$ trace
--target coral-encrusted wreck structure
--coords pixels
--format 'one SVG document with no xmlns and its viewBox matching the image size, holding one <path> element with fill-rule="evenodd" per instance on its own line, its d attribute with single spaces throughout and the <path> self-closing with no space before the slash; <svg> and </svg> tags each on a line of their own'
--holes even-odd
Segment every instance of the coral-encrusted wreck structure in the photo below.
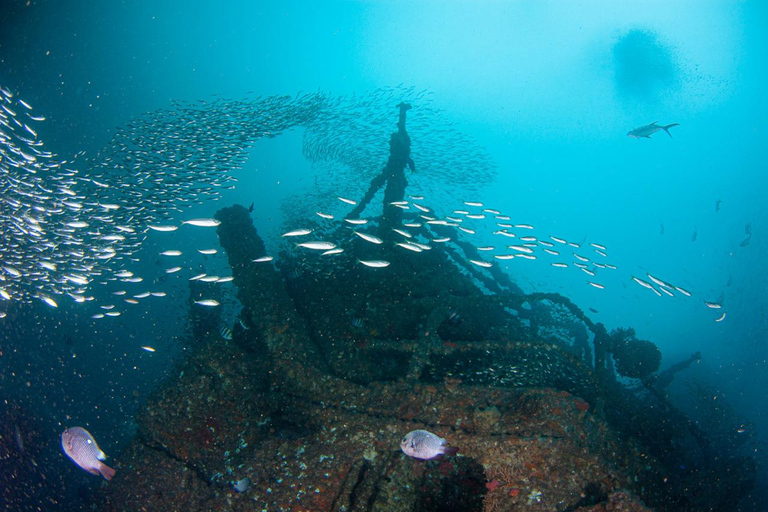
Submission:
<svg viewBox="0 0 768 512">
<path fill-rule="evenodd" d="M 632 365 L 629 331 L 609 334 L 601 324 L 594 325 L 577 306 L 558 294 L 522 294 L 504 274 L 482 275 L 463 263 L 475 249 L 469 245 L 437 247 L 414 258 L 406 251 L 390 251 L 390 267 L 374 270 L 355 263 L 365 258 L 370 244 L 357 240 L 329 266 L 283 253 L 277 266 L 252 261 L 267 254 L 246 209 L 237 205 L 218 211 L 220 244 L 227 253 L 243 308 L 230 342 L 218 337 L 218 320 L 192 307 L 195 344 L 178 377 L 164 385 L 138 419 L 139 432 L 130 449 L 120 457 L 117 476 L 98 496 L 101 509 L 117 511 L 166 510 L 205 511 L 299 510 L 316 511 L 467 511 L 556 510 L 560 511 L 725 510 L 753 481 L 751 461 L 714 454 L 708 439 L 668 403 L 660 391 L 637 394 L 616 382 L 611 353 L 620 343 L 624 366 Z M 398 448 L 405 433 L 424 427 L 459 447 L 459 456 L 427 463 L 409 458 Z M 414 163 L 405 152 L 405 109 L 402 105 L 398 139 L 391 145 L 393 156 L 371 189 L 387 185 L 386 202 L 402 199 L 406 184 L 403 168 Z M 396 219 L 382 218 L 379 235 L 385 239 Z"/>
</svg>

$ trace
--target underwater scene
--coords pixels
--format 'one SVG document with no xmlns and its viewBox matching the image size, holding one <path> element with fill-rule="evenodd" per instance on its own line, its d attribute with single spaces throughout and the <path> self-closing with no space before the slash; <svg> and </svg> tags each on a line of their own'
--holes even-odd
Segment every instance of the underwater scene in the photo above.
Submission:
<svg viewBox="0 0 768 512">
<path fill-rule="evenodd" d="M 768 3 L 756 0 L 608 1 L 179 1 L 5 0 L 0 15 L 0 511 L 590 511 L 768 511 L 768 211 L 765 198 L 768 187 Z"/>
</svg>

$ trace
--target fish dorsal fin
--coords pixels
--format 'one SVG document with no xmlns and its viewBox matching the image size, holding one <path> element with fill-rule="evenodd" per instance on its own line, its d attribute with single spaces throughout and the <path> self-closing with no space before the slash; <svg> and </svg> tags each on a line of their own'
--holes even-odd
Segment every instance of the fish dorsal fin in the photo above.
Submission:
<svg viewBox="0 0 768 512">
<path fill-rule="evenodd" d="M 656 125 L 658 122 L 659 121 L 655 121 L 649 124 L 653 125 Z"/>
</svg>

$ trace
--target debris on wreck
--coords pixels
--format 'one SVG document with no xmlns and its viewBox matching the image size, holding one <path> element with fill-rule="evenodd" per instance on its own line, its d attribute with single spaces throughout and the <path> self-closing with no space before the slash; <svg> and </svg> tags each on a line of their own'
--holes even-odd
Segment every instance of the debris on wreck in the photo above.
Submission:
<svg viewBox="0 0 768 512">
<path fill-rule="evenodd" d="M 706 436 L 659 393 L 638 394 L 622 383 L 620 377 L 643 378 L 650 390 L 662 355 L 651 342 L 636 340 L 632 330 L 608 332 L 602 324 L 594 324 L 578 306 L 562 295 L 550 293 L 525 294 L 501 271 L 482 273 L 458 262 L 477 258 L 475 247 L 441 244 L 415 259 L 388 243 L 386 278 L 355 262 L 368 259 L 371 244 L 361 239 L 321 268 L 316 259 L 283 251 L 273 262 L 257 263 L 268 255 L 246 207 L 235 205 L 216 212 L 217 233 L 230 264 L 242 310 L 227 339 L 220 337 L 218 313 L 189 308 L 196 319 L 195 347 L 182 366 L 179 378 L 165 384 L 138 419 L 138 437 L 121 460 L 118 476 L 98 497 L 104 510 L 413 510 L 417 511 L 592 510 L 701 510 L 703 504 L 720 510 L 754 482 L 752 461 L 714 452 Z M 390 143 L 391 159 L 348 216 L 356 219 L 382 186 L 386 203 L 403 200 L 407 184 L 405 167 L 414 168 L 405 126 L 406 105 L 401 103 L 398 129 Z M 400 441 L 407 432 L 425 429 L 461 448 L 457 457 L 431 461 L 412 459 L 400 452 Z M 413 214 L 397 208 L 383 209 L 390 214 L 371 220 L 377 237 L 391 242 L 393 227 Z M 437 233 L 451 238 L 455 227 L 436 226 Z"/>
</svg>

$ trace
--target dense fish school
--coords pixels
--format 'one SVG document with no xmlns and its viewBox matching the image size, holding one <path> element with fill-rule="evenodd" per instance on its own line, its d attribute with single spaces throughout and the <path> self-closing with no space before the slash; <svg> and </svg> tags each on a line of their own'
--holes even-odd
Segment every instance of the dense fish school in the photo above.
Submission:
<svg viewBox="0 0 768 512">
<path fill-rule="evenodd" d="M 305 199 L 285 202 L 286 240 L 297 239 L 290 249 L 316 251 L 319 258 L 340 257 L 353 240 L 385 247 L 381 259 L 363 257 L 347 260 L 375 269 L 386 268 L 389 245 L 416 254 L 454 241 L 465 254 L 455 262 L 476 272 L 489 270 L 499 261 L 553 258 L 552 267 L 571 267 L 585 274 L 584 284 L 604 291 L 597 272 L 616 270 L 603 245 L 593 242 L 589 247 L 552 235 L 535 235 L 533 225 L 513 222 L 511 216 L 456 195 L 460 189 L 463 195 L 493 181 L 496 172 L 489 156 L 472 140 L 454 129 L 431 104 L 429 93 L 400 88 L 380 89 L 364 96 L 333 97 L 319 92 L 305 95 L 173 104 L 171 109 L 148 113 L 119 129 L 106 147 L 89 159 L 77 158 L 76 163 L 86 162 L 84 170 L 44 149 L 34 127 L 45 118 L 8 89 L 0 87 L 0 183 L 5 191 L 0 202 L 0 261 L 0 299 L 26 301 L 39 300 L 53 308 L 62 300 L 92 302 L 91 283 L 141 283 L 144 279 L 130 271 L 133 257 L 150 231 L 172 232 L 186 225 L 189 229 L 217 227 L 219 220 L 202 218 L 174 220 L 185 207 L 218 198 L 221 190 L 236 187 L 232 171 L 241 169 L 254 142 L 296 126 L 304 127 L 304 156 L 323 169 L 311 190 L 300 191 Z M 408 176 L 412 189 L 433 191 L 429 197 L 416 196 L 384 206 L 403 210 L 405 222 L 390 235 L 376 234 L 376 205 L 369 219 L 349 219 L 339 206 L 351 208 L 363 194 L 365 185 L 387 159 L 387 147 L 381 143 L 391 130 L 391 105 L 405 96 L 420 104 L 409 122 L 409 130 L 419 142 L 417 172 Z M 632 276 L 635 282 L 659 295 L 692 295 L 688 291 L 648 275 L 653 284 Z M 144 298 L 166 296 L 163 290 L 130 295 L 124 289 L 113 293 L 132 305 Z M 231 282 L 231 277 L 210 276 L 204 273 L 186 278 L 213 284 Z M 120 316 L 112 304 L 102 307 L 92 318 Z M 487 234 L 499 240 L 496 245 L 475 244 L 472 239 L 487 240 Z M 441 205 L 459 204 L 460 208 L 436 214 Z M 160 254 L 171 259 L 183 254 L 171 248 Z M 359 190 L 336 190 L 341 182 L 354 184 Z M 218 301 L 203 297 L 197 305 L 218 306 Z M 186 267 L 167 267 L 165 274 L 176 274 Z M 214 254 L 216 249 L 198 249 L 199 254 Z M 365 224 L 366 232 L 350 229 Z M 272 261 L 267 255 L 255 263 Z M 302 239 L 311 233 L 316 240 Z"/>
</svg>

